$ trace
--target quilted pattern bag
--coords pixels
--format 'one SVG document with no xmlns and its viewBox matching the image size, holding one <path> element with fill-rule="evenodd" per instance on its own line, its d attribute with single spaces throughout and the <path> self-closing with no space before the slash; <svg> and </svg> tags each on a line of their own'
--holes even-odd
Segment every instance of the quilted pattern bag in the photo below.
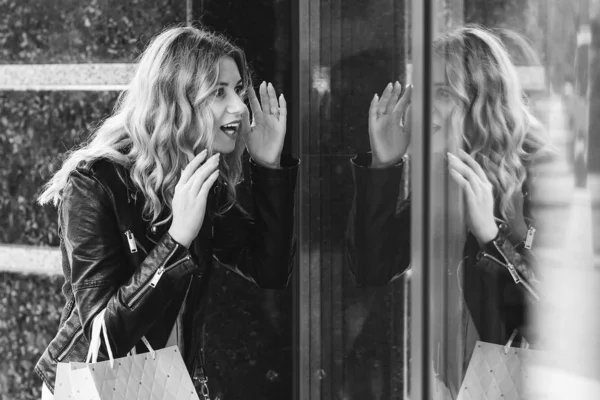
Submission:
<svg viewBox="0 0 600 400">
<path fill-rule="evenodd" d="M 56 387 L 54 400 L 76 399 L 81 400 L 136 400 L 140 399 L 189 400 L 199 400 L 177 345 L 154 351 L 146 339 L 141 338 L 151 352 L 140 354 L 131 354 L 125 357 L 114 359 L 109 345 L 104 322 L 104 311 L 94 319 L 91 341 L 86 363 L 60 363 L 57 370 Z M 107 361 L 97 361 L 101 332 L 104 339 L 109 357 Z"/>
<path fill-rule="evenodd" d="M 527 367 L 533 364 L 544 352 L 525 348 L 518 348 L 510 347 L 516 334 L 516 330 L 505 346 L 477 341 L 462 384 L 456 400 L 519 400 L 528 398 L 528 374 Z"/>
</svg>

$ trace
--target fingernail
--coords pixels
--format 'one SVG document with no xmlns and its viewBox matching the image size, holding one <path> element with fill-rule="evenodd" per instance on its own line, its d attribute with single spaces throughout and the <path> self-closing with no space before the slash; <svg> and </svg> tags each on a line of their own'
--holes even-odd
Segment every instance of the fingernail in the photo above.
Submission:
<svg viewBox="0 0 600 400">
<path fill-rule="evenodd" d="M 207 149 L 205 149 L 200 152 L 201 155 L 205 155 L 207 153 Z"/>
</svg>

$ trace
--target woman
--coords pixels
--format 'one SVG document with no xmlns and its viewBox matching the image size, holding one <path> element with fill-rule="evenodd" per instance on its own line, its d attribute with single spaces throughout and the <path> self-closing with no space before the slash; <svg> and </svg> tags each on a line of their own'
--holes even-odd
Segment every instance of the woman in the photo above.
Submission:
<svg viewBox="0 0 600 400">
<path fill-rule="evenodd" d="M 272 85 L 260 84 L 260 103 L 253 91 L 244 53 L 221 36 L 190 27 L 177 27 L 165 31 L 156 37 L 142 55 L 129 89 L 123 93 L 113 114 L 97 130 L 89 143 L 70 153 L 62 167 L 52 178 L 39 198 L 41 204 L 52 202 L 59 207 L 59 229 L 65 279 L 63 290 L 66 301 L 57 332 L 34 369 L 43 378 L 46 397 L 53 389 L 57 362 L 83 361 L 88 351 L 92 321 L 104 309 L 110 347 L 116 357 L 124 356 L 134 347 L 146 351 L 140 340 L 144 335 L 155 349 L 178 344 L 189 372 L 203 380 L 201 335 L 213 258 L 261 287 L 281 289 L 288 284 L 293 253 L 293 221 L 294 191 L 298 159 L 281 155 L 286 129 L 286 103 L 282 94 L 278 99 Z M 250 156 L 250 182 L 242 183 L 242 155 L 246 148 Z M 250 127 L 249 113 L 244 101 L 248 92 L 255 123 Z"/>
<path fill-rule="evenodd" d="M 530 166 L 543 147 L 541 128 L 526 106 L 516 72 L 502 43 L 490 32 L 481 28 L 470 26 L 452 32 L 435 41 L 432 73 L 433 85 L 431 142 L 434 155 L 433 163 L 441 170 L 447 164 L 451 178 L 461 189 L 466 207 L 467 237 L 464 247 L 461 272 L 462 292 L 480 340 L 505 345 L 515 328 L 526 336 L 524 313 L 525 298 L 538 296 L 530 285 L 533 278 L 531 244 L 533 230 L 530 212 Z M 361 154 L 352 160 L 355 185 L 355 196 L 347 234 L 348 263 L 357 284 L 361 286 L 385 285 L 406 271 L 410 263 L 410 198 L 402 193 L 404 160 L 409 143 L 408 121 L 401 123 L 410 99 L 411 86 L 401 95 L 400 83 L 388 85 L 380 100 L 376 94 L 369 111 L 369 134 L 373 155 Z M 445 149 L 457 149 L 447 153 Z"/>
</svg>

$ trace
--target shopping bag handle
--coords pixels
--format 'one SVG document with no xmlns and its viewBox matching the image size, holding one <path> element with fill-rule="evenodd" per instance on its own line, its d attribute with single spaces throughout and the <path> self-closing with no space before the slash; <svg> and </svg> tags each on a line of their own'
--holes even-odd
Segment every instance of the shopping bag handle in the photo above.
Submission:
<svg viewBox="0 0 600 400">
<path fill-rule="evenodd" d="M 93 320 L 92 325 L 92 331 L 90 340 L 90 344 L 88 352 L 86 359 L 86 363 L 96 363 L 98 358 L 99 350 L 101 342 L 101 334 L 104 338 L 105 344 L 109 358 L 111 367 L 113 367 L 114 363 L 114 357 L 111 349 L 106 330 L 106 326 L 104 318 L 105 313 L 107 309 L 104 309 L 96 315 Z"/>
<path fill-rule="evenodd" d="M 514 340 L 518 332 L 518 329 L 514 329 L 509 339 L 504 347 L 504 354 L 506 355 Z"/>
<path fill-rule="evenodd" d="M 105 320 L 104 317 L 106 309 L 104 309 L 94 317 L 92 324 L 92 330 L 89 349 L 86 359 L 86 363 L 96 363 L 98 358 L 99 350 L 101 342 L 101 336 L 103 336 L 109 359 L 111 368 L 114 366 L 114 357 L 108 338 Z M 152 358 L 156 359 L 156 353 L 144 335 L 141 339 L 150 352 Z M 132 353 L 135 349 L 135 345 L 131 352 Z"/>
</svg>

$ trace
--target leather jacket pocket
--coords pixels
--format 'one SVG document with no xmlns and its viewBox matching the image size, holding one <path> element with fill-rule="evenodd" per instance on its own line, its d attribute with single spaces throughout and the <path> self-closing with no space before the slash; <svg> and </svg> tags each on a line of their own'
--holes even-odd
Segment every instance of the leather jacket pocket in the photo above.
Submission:
<svg viewBox="0 0 600 400">
<path fill-rule="evenodd" d="M 87 340 L 85 339 L 83 329 L 80 323 L 78 314 L 74 311 L 65 322 L 49 345 L 48 348 L 50 355 L 58 362 L 65 360 L 83 360 L 87 351 Z"/>
<path fill-rule="evenodd" d="M 159 267 L 156 271 L 150 278 L 147 282 L 146 282 L 125 301 L 126 305 L 129 309 L 133 309 L 154 289 L 165 273 L 167 273 L 183 263 L 191 260 L 191 256 L 187 256 L 168 266 L 169 267 L 163 266 Z"/>
</svg>

